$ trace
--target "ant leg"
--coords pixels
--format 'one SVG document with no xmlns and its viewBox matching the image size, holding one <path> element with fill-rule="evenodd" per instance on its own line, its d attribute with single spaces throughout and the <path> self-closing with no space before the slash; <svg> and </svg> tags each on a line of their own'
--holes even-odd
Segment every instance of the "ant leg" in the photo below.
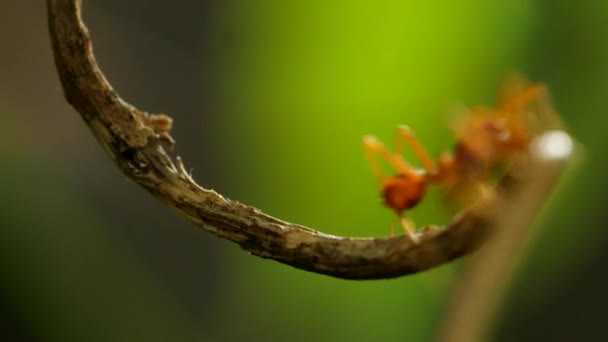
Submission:
<svg viewBox="0 0 608 342">
<path fill-rule="evenodd" d="M 491 185 L 486 182 L 481 181 L 476 184 L 476 186 L 478 191 L 480 195 L 482 201 L 488 200 L 493 198 L 495 195 L 495 190 Z"/>
<path fill-rule="evenodd" d="M 400 215 L 400 217 L 401 225 L 404 230 L 405 234 L 409 239 L 412 242 L 416 244 L 419 242 L 419 238 L 416 234 L 415 227 L 414 223 L 409 219 L 402 215 Z"/>
<path fill-rule="evenodd" d="M 444 151 L 440 153 L 438 164 L 438 168 L 436 173 L 431 175 L 428 182 L 437 183 L 441 186 L 447 186 L 451 183 L 458 178 L 458 168 L 457 162 L 455 158 L 451 152 Z"/>
<path fill-rule="evenodd" d="M 391 224 L 390 228 L 389 237 L 393 237 L 395 233 L 395 226 L 396 220 L 398 217 L 397 213 L 396 215 L 395 213 L 393 216 L 392 214 Z"/>
<path fill-rule="evenodd" d="M 521 103 L 522 101 L 521 107 L 525 107 L 531 103 L 533 104 L 533 111 L 536 117 L 542 124 L 542 128 L 547 129 L 555 129 L 563 126 L 559 116 L 555 111 L 551 102 L 548 90 L 545 85 L 537 84 L 531 87 L 522 95 Z"/>
<path fill-rule="evenodd" d="M 526 89 L 513 101 L 516 108 L 521 108 L 525 107 L 531 103 L 547 97 L 547 90 L 545 86 L 540 84 L 536 84 L 530 86 Z"/>
<path fill-rule="evenodd" d="M 427 173 L 432 174 L 436 173 L 437 170 L 436 167 L 427 153 L 421 145 L 417 141 L 413 135 L 408 127 L 403 125 L 398 127 L 398 132 L 396 146 L 396 153 L 401 156 L 402 150 L 402 140 L 405 139 L 422 163 Z"/>
<path fill-rule="evenodd" d="M 499 108 L 503 107 L 524 92 L 530 86 L 530 82 L 525 76 L 517 72 L 513 73 L 513 72 L 506 75 L 501 82 L 498 89 L 498 99 L 497 104 Z"/>
<path fill-rule="evenodd" d="M 541 84 L 533 84 L 531 85 L 519 85 L 519 87 L 515 87 L 509 92 L 503 95 L 498 107 L 500 111 L 507 113 L 507 115 L 521 115 L 523 110 L 527 107 L 534 105 L 542 108 L 548 101 L 548 92 L 547 87 Z"/>
<path fill-rule="evenodd" d="M 382 173 L 380 166 L 377 161 L 375 156 L 378 154 L 388 161 L 390 165 L 399 172 L 412 172 L 406 163 L 398 156 L 388 151 L 376 137 L 372 136 L 366 136 L 363 140 L 363 147 L 373 172 L 380 183 L 382 183 L 385 178 Z"/>
</svg>

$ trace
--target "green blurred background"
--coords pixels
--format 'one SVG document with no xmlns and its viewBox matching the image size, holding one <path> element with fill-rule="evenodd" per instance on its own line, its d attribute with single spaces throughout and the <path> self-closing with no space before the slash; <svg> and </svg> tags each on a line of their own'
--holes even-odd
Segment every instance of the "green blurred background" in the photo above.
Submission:
<svg viewBox="0 0 608 342">
<path fill-rule="evenodd" d="M 101 0 L 85 2 L 84 11 L 102 69 L 124 98 L 145 110 L 173 115 L 177 150 L 202 185 L 281 218 L 334 234 L 353 236 L 383 236 L 389 231 L 390 213 L 379 204 L 377 185 L 361 152 L 361 136 L 372 133 L 392 145 L 397 124 L 408 124 L 434 156 L 454 142 L 446 124 L 450 107 L 460 103 L 492 105 L 501 77 L 515 69 L 551 87 L 556 107 L 584 149 L 537 224 L 531 249 L 497 322 L 492 341 L 595 340 L 602 336 L 608 279 L 604 267 L 608 236 L 603 230 L 608 217 L 605 211 L 608 157 L 602 147 L 607 121 L 602 103 L 608 88 L 608 1 L 494 0 L 408 2 L 393 0 L 368 1 L 184 0 L 169 2 Z M 0 195 L 0 339 L 36 341 L 429 341 L 435 336 L 462 261 L 418 275 L 383 281 L 346 281 L 310 273 L 254 257 L 186 222 L 124 177 L 101 150 L 78 115 L 65 103 L 52 60 L 43 2 L 7 0 L 0 5 Z M 418 225 L 445 223 L 449 217 L 433 194 L 411 214 Z"/>
</svg>

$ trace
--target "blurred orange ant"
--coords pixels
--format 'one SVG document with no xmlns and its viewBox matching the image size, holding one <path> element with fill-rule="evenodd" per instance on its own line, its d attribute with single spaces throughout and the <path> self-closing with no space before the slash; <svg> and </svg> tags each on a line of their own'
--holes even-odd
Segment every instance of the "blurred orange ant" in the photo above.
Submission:
<svg viewBox="0 0 608 342">
<path fill-rule="evenodd" d="M 438 185 L 443 191 L 447 198 L 452 200 L 464 197 L 463 194 L 476 193 L 476 197 L 488 198 L 493 196 L 494 190 L 491 186 L 491 177 L 497 171 L 506 166 L 518 156 L 525 156 L 529 144 L 547 118 L 541 116 L 552 113 L 547 90 L 543 84 L 529 84 L 523 79 L 518 77 L 507 80 L 499 94 L 498 106 L 494 109 L 482 108 L 473 108 L 460 118 L 452 128 L 457 138 L 457 142 L 452 152 L 442 152 L 436 165 L 406 126 L 398 126 L 395 153 L 388 151 L 376 137 L 368 136 L 363 139 L 363 146 L 370 163 L 372 170 L 381 186 L 384 204 L 394 211 L 390 232 L 390 237 L 394 235 L 396 219 L 401 225 L 409 239 L 414 242 L 418 241 L 413 222 L 404 216 L 404 212 L 416 206 L 425 195 L 427 185 Z M 402 159 L 402 149 L 404 141 L 410 146 L 422 164 L 423 170 L 416 169 Z M 384 177 L 375 156 L 380 154 L 396 171 L 396 175 Z"/>
</svg>

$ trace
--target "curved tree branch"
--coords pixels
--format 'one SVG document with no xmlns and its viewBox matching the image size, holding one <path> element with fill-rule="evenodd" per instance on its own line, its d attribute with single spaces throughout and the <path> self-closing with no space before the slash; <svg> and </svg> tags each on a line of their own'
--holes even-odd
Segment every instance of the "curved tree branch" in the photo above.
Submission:
<svg viewBox="0 0 608 342">
<path fill-rule="evenodd" d="M 422 230 L 419 244 L 412 244 L 407 237 L 381 238 L 350 238 L 327 235 L 306 227 L 283 221 L 265 214 L 257 209 L 225 198 L 213 191 L 202 188 L 191 177 L 178 157 L 174 162 L 161 145 L 163 141 L 172 147 L 173 141 L 169 135 L 172 121 L 167 115 L 146 113 L 125 102 L 113 89 L 99 68 L 94 57 L 90 37 L 81 17 L 81 0 L 47 0 L 48 22 L 55 61 L 67 101 L 78 111 L 104 148 L 123 172 L 137 183 L 185 217 L 208 232 L 236 243 L 251 254 L 271 259 L 305 270 L 347 279 L 375 279 L 401 276 L 426 270 L 470 253 L 476 249 L 496 224 L 497 219 L 516 213 L 501 211 L 501 201 L 508 200 L 531 180 L 508 177 L 502 182 L 497 199 L 470 208 L 441 229 L 429 228 Z M 541 160 L 542 155 L 530 156 Z"/>
</svg>

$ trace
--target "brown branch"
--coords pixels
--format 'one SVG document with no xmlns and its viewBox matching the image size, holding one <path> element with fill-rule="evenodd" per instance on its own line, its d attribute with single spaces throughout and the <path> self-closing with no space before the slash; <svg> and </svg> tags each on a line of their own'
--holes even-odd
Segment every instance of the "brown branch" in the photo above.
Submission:
<svg viewBox="0 0 608 342">
<path fill-rule="evenodd" d="M 498 201 L 492 201 L 468 210 L 442 229 L 425 229 L 420 234 L 420 242 L 414 245 L 404 236 L 389 238 L 351 238 L 332 236 L 269 216 L 254 208 L 225 198 L 213 191 L 202 188 L 192 179 L 178 157 L 174 163 L 161 146 L 161 142 L 174 143 L 169 134 L 171 119 L 164 115 L 148 114 L 125 102 L 112 88 L 97 65 L 92 50 L 91 40 L 81 17 L 81 0 L 47 0 L 48 21 L 55 61 L 67 101 L 78 111 L 104 148 L 124 173 L 151 193 L 191 221 L 205 230 L 236 243 L 254 255 L 275 260 L 301 269 L 347 279 L 374 279 L 395 277 L 423 271 L 470 253 L 476 249 L 495 225 Z M 506 199 L 519 188 L 513 178 L 508 178 L 501 191 Z M 513 215 L 511 211 L 501 215 Z"/>
</svg>

